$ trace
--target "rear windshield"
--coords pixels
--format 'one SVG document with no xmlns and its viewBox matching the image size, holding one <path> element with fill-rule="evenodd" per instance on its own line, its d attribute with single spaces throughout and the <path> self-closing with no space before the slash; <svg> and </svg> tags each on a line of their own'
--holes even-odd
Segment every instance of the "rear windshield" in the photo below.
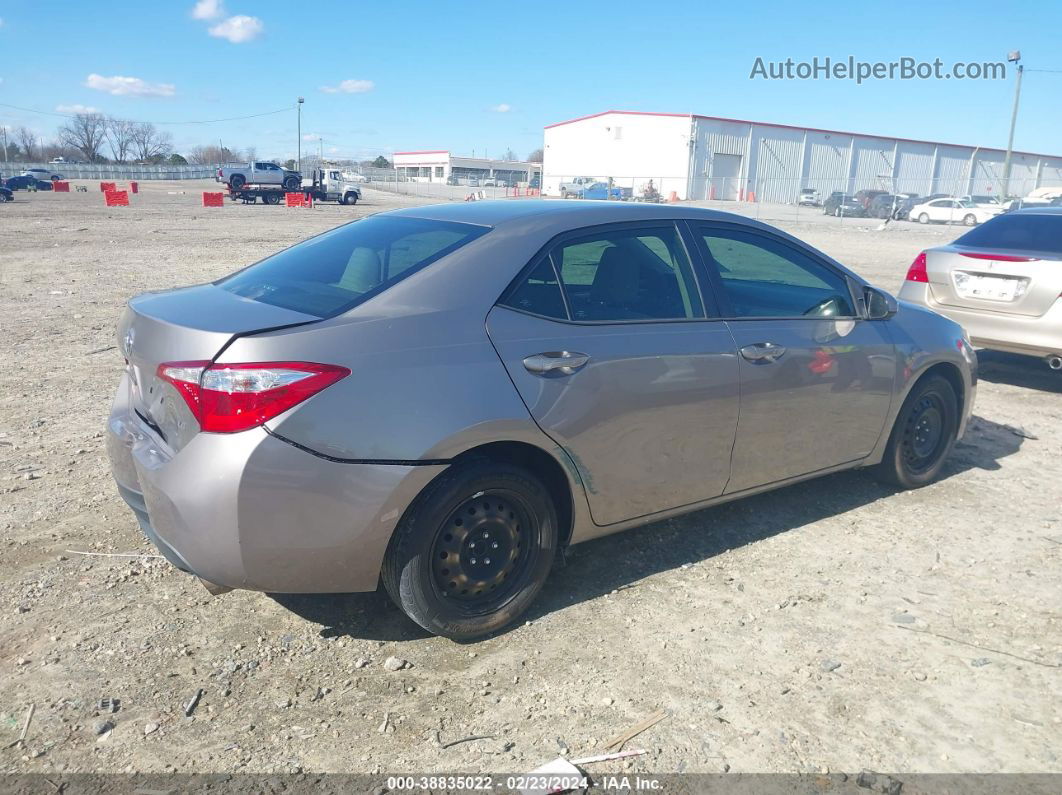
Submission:
<svg viewBox="0 0 1062 795">
<path fill-rule="evenodd" d="M 1062 214 L 1055 215 L 1043 214 L 1005 214 L 992 219 L 981 225 L 970 230 L 955 241 L 956 245 L 983 248 L 991 248 L 1056 254 L 1062 256 Z"/>
<path fill-rule="evenodd" d="M 370 216 L 305 241 L 215 283 L 219 287 L 243 297 L 322 318 L 338 315 L 487 232 L 489 227 L 404 217 Z"/>
</svg>

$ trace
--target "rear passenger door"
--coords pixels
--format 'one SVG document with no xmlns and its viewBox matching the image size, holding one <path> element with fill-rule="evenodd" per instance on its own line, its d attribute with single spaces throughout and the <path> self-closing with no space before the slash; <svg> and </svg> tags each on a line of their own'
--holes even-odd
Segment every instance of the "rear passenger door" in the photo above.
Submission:
<svg viewBox="0 0 1062 795">
<path fill-rule="evenodd" d="M 738 410 L 738 363 L 733 339 L 725 323 L 706 311 L 686 243 L 676 224 L 655 222 L 584 229 L 559 238 L 526 269 L 487 317 L 488 332 L 522 398 L 537 423 L 574 461 L 586 490 L 593 522 L 605 526 L 721 495 L 727 483 Z"/>
<path fill-rule="evenodd" d="M 887 323 L 865 320 L 847 276 L 808 248 L 769 233 L 728 224 L 697 223 L 693 226 L 720 305 L 735 340 L 739 355 L 741 394 L 739 419 L 727 494 L 855 461 L 869 455 L 879 438 L 890 406 L 897 362 Z"/>
</svg>

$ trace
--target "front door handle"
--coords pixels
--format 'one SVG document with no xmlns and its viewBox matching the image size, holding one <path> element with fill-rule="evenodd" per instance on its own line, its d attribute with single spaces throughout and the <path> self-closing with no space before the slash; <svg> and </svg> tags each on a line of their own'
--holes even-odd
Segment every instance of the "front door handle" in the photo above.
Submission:
<svg viewBox="0 0 1062 795">
<path fill-rule="evenodd" d="M 589 362 L 590 356 L 581 352 L 559 351 L 552 351 L 529 356 L 523 359 L 523 365 L 530 372 L 536 374 L 544 374 L 555 372 L 569 376 Z"/>
<path fill-rule="evenodd" d="M 742 347 L 740 350 L 742 357 L 751 362 L 759 364 L 774 362 L 786 353 L 786 347 L 770 342 L 761 342 Z"/>
</svg>

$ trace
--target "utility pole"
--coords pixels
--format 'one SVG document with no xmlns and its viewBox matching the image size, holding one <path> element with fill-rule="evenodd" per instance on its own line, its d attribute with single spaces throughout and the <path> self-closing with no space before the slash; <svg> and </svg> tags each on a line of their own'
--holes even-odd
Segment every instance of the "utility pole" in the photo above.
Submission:
<svg viewBox="0 0 1062 795">
<path fill-rule="evenodd" d="M 1017 64 L 1017 72 L 1016 87 L 1009 135 L 1003 170 L 1003 187 L 1002 196 L 1006 196 L 1010 194 L 1009 185 L 1014 135 L 1019 105 L 1022 78 L 1023 74 L 1023 67 L 1020 63 L 1021 55 L 1020 51 L 1013 51 L 1008 54 L 1008 62 Z"/>
<path fill-rule="evenodd" d="M 298 120 L 297 125 L 297 164 L 296 171 L 301 172 L 301 142 L 302 138 L 301 133 L 301 107 L 304 102 L 304 97 L 300 96 L 297 99 Z"/>
<path fill-rule="evenodd" d="M 0 125 L 0 130 L 2 130 L 3 134 L 4 159 L 5 165 L 9 162 L 7 158 L 9 157 L 8 152 L 7 125 Z"/>
</svg>

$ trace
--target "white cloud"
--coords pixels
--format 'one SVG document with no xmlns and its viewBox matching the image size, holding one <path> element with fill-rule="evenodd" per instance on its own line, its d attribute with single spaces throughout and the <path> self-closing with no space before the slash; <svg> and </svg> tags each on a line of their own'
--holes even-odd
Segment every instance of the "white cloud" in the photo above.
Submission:
<svg viewBox="0 0 1062 795">
<path fill-rule="evenodd" d="M 247 42 L 257 38 L 264 30 L 264 23 L 256 17 L 240 15 L 230 17 L 208 29 L 209 34 L 214 37 L 223 38 L 235 44 Z"/>
<path fill-rule="evenodd" d="M 499 113 L 509 113 L 512 109 L 511 105 L 504 103 L 502 103 L 491 107 L 491 111 Z"/>
<path fill-rule="evenodd" d="M 175 89 L 174 84 L 158 83 L 150 83 L 139 78 L 122 76 L 115 76 L 107 77 L 93 73 L 88 76 L 85 83 L 86 87 L 116 96 L 159 97 L 169 97 L 174 95 Z"/>
<path fill-rule="evenodd" d="M 220 0 L 198 0 L 193 8 L 191 15 L 194 19 L 203 20 L 211 20 L 223 16 L 225 12 L 223 4 Z"/>
<path fill-rule="evenodd" d="M 72 104 L 61 104 L 56 106 L 55 111 L 67 114 L 92 114 L 102 112 L 94 106 L 88 106 L 78 103 Z"/>
<path fill-rule="evenodd" d="M 302 135 L 302 140 L 307 141 L 316 141 L 320 136 L 315 133 L 308 133 Z"/>
<path fill-rule="evenodd" d="M 320 87 L 320 91 L 327 93 L 346 93 L 350 94 L 359 93 L 364 93 L 372 91 L 375 86 L 373 81 L 369 80 L 346 79 L 334 86 L 324 86 Z"/>
</svg>

